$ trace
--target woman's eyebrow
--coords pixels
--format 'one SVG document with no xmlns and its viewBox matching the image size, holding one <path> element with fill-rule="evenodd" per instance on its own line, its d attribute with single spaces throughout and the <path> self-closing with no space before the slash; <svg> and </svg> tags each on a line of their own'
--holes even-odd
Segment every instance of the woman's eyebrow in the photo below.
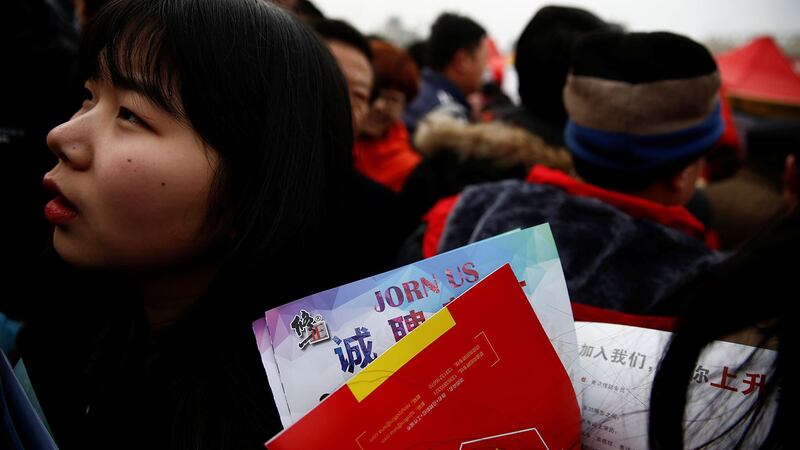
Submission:
<svg viewBox="0 0 800 450">
<path fill-rule="evenodd" d="M 145 97 L 149 98 L 148 92 L 159 91 L 156 89 L 152 89 L 144 83 L 136 80 L 124 74 L 117 74 L 114 79 L 112 84 L 116 87 L 123 90 L 130 91 Z"/>
<path fill-rule="evenodd" d="M 122 88 L 123 91 L 132 93 L 129 100 L 135 109 L 135 113 L 151 123 L 156 121 L 156 118 L 150 112 L 151 110 L 157 113 L 164 110 L 146 96 L 138 92 Z"/>
<path fill-rule="evenodd" d="M 159 86 L 152 85 L 145 80 L 137 80 L 125 74 L 117 74 L 112 84 L 117 88 L 126 91 L 136 94 L 137 98 L 141 98 L 141 103 L 145 103 L 150 106 L 175 114 L 181 115 L 181 106 L 177 98 L 173 98 L 177 93 Z M 164 82 L 170 83 L 169 79 Z"/>
</svg>

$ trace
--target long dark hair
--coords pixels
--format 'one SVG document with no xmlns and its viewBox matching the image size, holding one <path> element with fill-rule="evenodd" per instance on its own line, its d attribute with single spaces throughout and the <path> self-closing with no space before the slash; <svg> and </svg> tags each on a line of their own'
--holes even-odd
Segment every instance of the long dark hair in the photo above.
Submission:
<svg viewBox="0 0 800 450">
<path fill-rule="evenodd" d="M 63 448 L 86 448 L 90 441 L 103 446 L 127 433 L 121 445 L 149 448 L 149 444 L 177 449 L 257 447 L 281 428 L 249 324 L 253 313 L 277 302 L 290 300 L 297 285 L 286 275 L 301 272 L 300 264 L 327 236 L 328 225 L 337 218 L 351 179 L 352 125 L 346 84 L 331 54 L 307 27 L 279 8 L 261 0 L 117 0 L 106 5 L 84 29 L 78 67 L 84 79 L 108 79 L 114 86 L 135 90 L 191 127 L 209 148 L 218 153 L 220 162 L 209 199 L 208 230 L 222 236 L 213 256 L 222 262 L 221 272 L 207 293 L 175 324 L 155 337 L 148 334 L 143 312 L 117 278 L 75 273 L 59 263 L 53 272 L 70 272 L 50 290 L 73 289 L 82 301 L 59 307 L 67 311 L 61 316 L 51 310 L 29 328 L 25 357 L 56 436 Z M 49 348 L 55 340 L 68 351 L 54 352 Z M 260 283 L 258 296 L 248 289 Z M 63 292 L 45 294 L 61 300 Z"/>
<path fill-rule="evenodd" d="M 796 210 L 745 246 L 730 259 L 694 280 L 676 292 L 675 298 L 686 306 L 686 317 L 675 331 L 669 347 L 655 377 L 651 397 L 649 423 L 650 446 L 654 449 L 683 449 L 692 431 L 684 426 L 687 393 L 695 366 L 702 351 L 712 341 L 758 325 L 761 339 L 759 346 L 777 342 L 777 356 L 759 399 L 735 417 L 728 428 L 717 430 L 706 446 L 713 448 L 723 442 L 734 442 L 737 448 L 753 446 L 752 434 L 765 425 L 768 431 L 763 442 L 758 443 L 761 448 L 784 448 L 792 441 L 789 414 L 796 400 L 796 390 L 788 380 L 791 361 L 796 358 L 798 332 L 787 313 L 797 298 L 796 289 L 797 266 L 795 262 L 800 254 L 800 216 Z M 773 416 L 767 412 L 768 404 L 777 392 L 779 396 L 777 409 Z"/>
<path fill-rule="evenodd" d="M 230 230 L 231 239 L 226 248 L 227 263 L 247 272 L 309 244 L 309 237 L 318 235 L 338 210 L 351 163 L 352 138 L 347 87 L 332 56 L 307 27 L 277 7 L 258 0 L 127 0 L 111 2 L 87 27 L 82 40 L 79 66 L 86 79 L 107 75 L 113 84 L 139 91 L 162 108 L 185 120 L 207 144 L 218 152 L 221 159 L 210 204 L 209 227 Z"/>
</svg>

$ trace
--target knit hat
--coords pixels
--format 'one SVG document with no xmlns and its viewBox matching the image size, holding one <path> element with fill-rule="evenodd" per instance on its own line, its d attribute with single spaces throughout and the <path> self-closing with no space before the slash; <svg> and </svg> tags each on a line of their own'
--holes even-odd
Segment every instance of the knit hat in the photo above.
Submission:
<svg viewBox="0 0 800 450">
<path fill-rule="evenodd" d="M 723 133 L 724 128 L 718 95 L 720 78 L 714 58 L 703 46 L 683 36 L 665 32 L 647 33 L 625 33 L 614 31 L 598 31 L 586 35 L 577 42 L 573 55 L 572 69 L 564 89 L 564 101 L 569 117 L 565 133 L 565 142 L 575 159 L 608 172 L 623 174 L 638 174 L 653 173 L 680 162 L 688 163 L 710 150 Z"/>
</svg>

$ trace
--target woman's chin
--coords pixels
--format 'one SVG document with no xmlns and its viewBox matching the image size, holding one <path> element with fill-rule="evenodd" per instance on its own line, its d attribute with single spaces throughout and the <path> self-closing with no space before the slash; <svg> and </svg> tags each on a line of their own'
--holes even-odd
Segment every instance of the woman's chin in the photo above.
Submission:
<svg viewBox="0 0 800 450">
<path fill-rule="evenodd" d="M 376 139 L 383 138 L 386 134 L 389 128 L 389 125 L 382 123 L 378 123 L 366 122 L 362 128 L 360 135 L 367 138 L 372 139 Z"/>
</svg>

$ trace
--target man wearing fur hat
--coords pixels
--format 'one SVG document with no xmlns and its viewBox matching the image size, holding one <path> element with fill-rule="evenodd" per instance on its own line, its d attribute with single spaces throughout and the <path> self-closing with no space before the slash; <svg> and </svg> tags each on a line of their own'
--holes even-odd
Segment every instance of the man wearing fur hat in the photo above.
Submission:
<svg viewBox="0 0 800 450">
<path fill-rule="evenodd" d="M 577 318 L 594 307 L 632 314 L 677 316 L 684 305 L 665 304 L 662 300 L 685 280 L 722 258 L 706 244 L 707 229 L 682 206 L 691 196 L 706 153 L 712 149 L 724 131 L 717 94 L 720 80 L 715 61 L 705 48 L 686 37 L 668 33 L 627 33 L 605 30 L 584 35 L 574 49 L 571 72 L 564 89 L 564 100 L 569 119 L 563 136 L 580 179 L 536 165 L 525 180 L 509 180 L 470 186 L 458 196 L 442 200 L 426 215 L 425 236 L 418 244 L 426 257 L 517 228 L 550 222 L 558 248 Z"/>
</svg>

